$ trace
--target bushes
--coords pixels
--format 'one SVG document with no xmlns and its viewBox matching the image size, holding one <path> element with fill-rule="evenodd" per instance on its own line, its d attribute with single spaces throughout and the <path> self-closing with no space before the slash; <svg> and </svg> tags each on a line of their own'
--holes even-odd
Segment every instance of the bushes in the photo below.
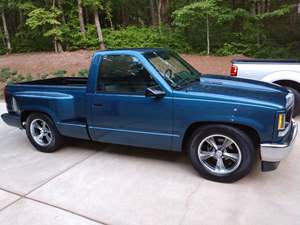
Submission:
<svg viewBox="0 0 300 225">
<path fill-rule="evenodd" d="M 165 47 L 173 49 L 177 51 L 182 52 L 186 51 L 188 48 L 183 40 L 180 35 L 170 28 L 163 27 L 159 30 L 153 27 L 142 27 L 131 26 L 117 30 L 104 29 L 105 45 L 109 48 L 132 48 L 139 47 L 137 48 L 158 47 Z"/>
<path fill-rule="evenodd" d="M 10 83 L 27 82 L 31 81 L 35 79 L 45 79 L 53 77 L 75 76 L 82 77 L 87 77 L 88 75 L 88 70 L 86 69 L 81 69 L 78 73 L 70 76 L 66 70 L 58 70 L 51 75 L 51 76 L 48 74 L 42 74 L 32 75 L 31 73 L 27 73 L 26 75 L 19 74 L 18 71 L 14 70 L 10 70 L 12 69 L 5 67 L 1 69 L 0 70 L 0 83 Z"/>
<path fill-rule="evenodd" d="M 123 27 L 115 30 L 109 29 L 103 29 L 103 32 L 106 48 L 110 49 L 119 48 L 135 48 L 158 47 L 166 47 L 181 52 L 185 52 L 189 50 L 189 47 L 187 46 L 180 33 L 176 32 L 173 28 L 161 27 L 160 31 L 159 29 L 154 27 L 145 27 L 129 26 L 125 28 Z M 93 25 L 88 25 L 86 28 L 86 35 L 77 32 L 72 32 L 68 38 L 70 45 L 68 46 L 68 50 L 77 50 L 81 48 L 94 49 L 98 49 L 98 41 L 96 31 L 96 27 Z"/>
</svg>

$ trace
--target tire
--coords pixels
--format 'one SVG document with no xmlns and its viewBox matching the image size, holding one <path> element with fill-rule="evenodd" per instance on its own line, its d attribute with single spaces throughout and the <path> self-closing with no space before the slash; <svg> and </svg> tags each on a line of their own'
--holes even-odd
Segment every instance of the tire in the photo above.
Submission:
<svg viewBox="0 0 300 225">
<path fill-rule="evenodd" d="M 295 104 L 293 113 L 293 117 L 295 117 L 300 114 L 300 95 L 299 91 L 298 91 L 295 89 L 290 87 L 286 87 L 294 94 L 295 98 Z"/>
<path fill-rule="evenodd" d="M 240 129 L 225 125 L 208 125 L 196 129 L 191 136 L 188 146 L 188 153 L 193 166 L 202 177 L 214 181 L 226 183 L 234 182 L 246 176 L 250 171 L 255 161 L 256 154 L 254 144 L 247 134 L 246 134 Z M 221 147 L 226 139 L 229 146 L 222 151 Z M 216 145 L 212 144 L 218 149 L 216 152 L 210 143 L 212 137 Z M 221 165 L 222 160 L 225 170 Z M 208 155 L 209 157 L 205 159 Z"/>
<path fill-rule="evenodd" d="M 54 152 L 61 147 L 62 143 L 62 137 L 59 133 L 55 125 L 51 119 L 46 115 L 41 113 L 34 113 L 29 115 L 26 121 L 26 133 L 28 138 L 34 147 L 39 151 L 46 153 L 50 153 Z"/>
</svg>

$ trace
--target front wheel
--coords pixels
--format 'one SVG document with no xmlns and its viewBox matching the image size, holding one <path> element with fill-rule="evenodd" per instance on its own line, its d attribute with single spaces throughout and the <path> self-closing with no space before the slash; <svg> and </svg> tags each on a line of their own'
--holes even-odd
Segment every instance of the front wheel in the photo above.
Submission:
<svg viewBox="0 0 300 225">
<path fill-rule="evenodd" d="M 191 136 L 188 148 L 189 156 L 192 162 L 193 167 L 198 171 L 200 175 L 207 179 L 220 182 L 233 182 L 240 179 L 249 173 L 255 160 L 255 148 L 253 143 L 249 137 L 240 129 L 225 125 L 209 125 L 196 129 L 192 136 Z"/>
<path fill-rule="evenodd" d="M 52 121 L 47 115 L 40 113 L 36 113 L 29 115 L 26 121 L 26 133 L 30 141 L 36 149 L 42 152 L 49 153 L 56 151 L 61 145 L 62 141 L 62 138 L 53 122 Z"/>
</svg>

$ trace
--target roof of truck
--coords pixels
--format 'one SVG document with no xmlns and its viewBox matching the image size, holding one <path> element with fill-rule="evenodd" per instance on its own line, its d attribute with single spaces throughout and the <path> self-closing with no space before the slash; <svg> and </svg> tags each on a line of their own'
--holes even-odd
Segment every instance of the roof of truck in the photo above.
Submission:
<svg viewBox="0 0 300 225">
<path fill-rule="evenodd" d="M 100 53 L 103 52 L 107 52 L 122 51 L 132 51 L 144 53 L 148 52 L 159 51 L 165 51 L 168 49 L 164 48 L 121 48 L 117 49 L 111 49 L 96 51 Z"/>
</svg>

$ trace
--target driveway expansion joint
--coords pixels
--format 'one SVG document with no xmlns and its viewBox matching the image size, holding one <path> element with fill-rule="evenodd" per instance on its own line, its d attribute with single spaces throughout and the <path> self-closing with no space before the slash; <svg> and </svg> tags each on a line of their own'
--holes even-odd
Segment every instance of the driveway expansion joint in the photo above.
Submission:
<svg viewBox="0 0 300 225">
<path fill-rule="evenodd" d="M 6 209 L 13 205 L 17 202 L 23 199 L 31 200 L 32 201 L 49 206 L 49 207 L 53 207 L 57 209 L 62 210 L 64 211 L 83 218 L 94 222 L 103 225 L 109 225 L 109 224 L 89 217 L 72 211 L 55 205 L 50 204 L 46 202 L 35 199 L 28 196 L 29 195 L 35 191 L 39 189 L 53 180 L 73 168 L 82 163 L 88 159 L 98 153 L 95 151 L 84 158 L 78 161 L 65 169 L 54 176 L 51 177 L 41 184 L 25 194 L 20 194 L 0 187 L 0 190 L 19 196 L 17 199 L 4 207 L 0 209 L 0 213 Z"/>
<path fill-rule="evenodd" d="M 187 196 L 185 202 L 185 208 L 182 218 L 180 220 L 179 225 L 182 225 L 184 222 L 187 214 L 189 210 L 190 204 L 191 201 L 193 197 L 198 191 L 201 185 L 201 183 L 204 181 L 200 181 L 198 185 L 196 185 L 195 189 L 192 190 Z"/>
<path fill-rule="evenodd" d="M 27 196 L 29 195 L 40 188 L 47 184 L 61 175 L 62 175 L 71 169 L 82 163 L 88 159 L 98 153 L 96 152 L 94 152 L 90 154 L 86 157 L 74 163 L 68 167 L 57 174 L 51 177 L 41 184 L 28 192 L 23 196 Z"/>
</svg>

